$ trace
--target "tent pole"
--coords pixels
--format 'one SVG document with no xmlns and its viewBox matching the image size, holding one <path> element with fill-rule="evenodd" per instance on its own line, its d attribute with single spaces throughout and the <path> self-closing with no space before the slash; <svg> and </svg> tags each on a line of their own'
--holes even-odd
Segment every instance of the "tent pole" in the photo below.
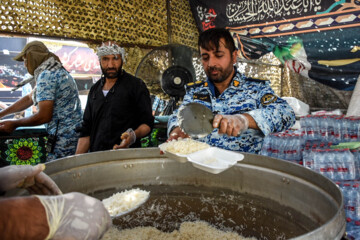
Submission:
<svg viewBox="0 0 360 240">
<path fill-rule="evenodd" d="M 172 42 L 172 33 L 171 16 L 171 7 L 170 0 L 166 0 L 167 17 L 167 28 L 168 40 L 168 44 L 171 44 Z"/>
<path fill-rule="evenodd" d="M 360 99 L 360 74 L 359 76 L 356 83 L 354 90 L 351 97 L 347 112 L 346 116 L 360 116 L 360 105 L 359 107 Z"/>
</svg>

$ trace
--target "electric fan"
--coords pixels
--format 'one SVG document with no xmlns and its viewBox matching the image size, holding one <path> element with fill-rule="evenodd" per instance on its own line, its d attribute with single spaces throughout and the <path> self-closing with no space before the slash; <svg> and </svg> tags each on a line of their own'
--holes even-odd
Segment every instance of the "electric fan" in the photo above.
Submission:
<svg viewBox="0 0 360 240">
<path fill-rule="evenodd" d="M 201 72 L 201 68 L 199 54 L 195 49 L 179 44 L 168 44 L 154 49 L 144 56 L 136 70 L 135 76 L 143 80 L 146 84 L 151 94 L 163 96 L 162 98 L 169 100 L 162 113 L 162 115 L 170 115 L 176 108 L 177 103 L 185 94 L 185 90 L 184 86 L 188 83 L 196 81 L 199 76 L 196 75 L 197 72 Z"/>
</svg>

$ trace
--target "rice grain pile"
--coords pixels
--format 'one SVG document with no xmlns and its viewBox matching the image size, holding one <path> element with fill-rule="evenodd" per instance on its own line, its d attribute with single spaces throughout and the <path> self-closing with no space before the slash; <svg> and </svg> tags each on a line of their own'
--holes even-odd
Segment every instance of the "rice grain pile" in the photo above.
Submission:
<svg viewBox="0 0 360 240">
<path fill-rule="evenodd" d="M 231 240 L 256 240 L 256 238 L 246 238 L 234 232 L 227 232 L 221 231 L 211 226 L 206 222 L 200 221 L 195 222 L 183 222 L 181 225 L 179 230 L 176 230 L 170 233 L 163 232 L 159 230 L 154 227 L 138 227 L 131 229 L 119 230 L 115 227 L 113 227 L 107 231 L 101 240 L 167 240 Z"/>
<path fill-rule="evenodd" d="M 121 213 L 123 213 L 133 209 L 145 202 L 148 198 L 149 196 L 149 192 L 142 190 L 138 189 L 133 189 L 113 194 L 111 197 L 102 200 L 103 203 L 105 207 L 108 211 L 110 215 L 111 216 L 115 216 Z"/>
<path fill-rule="evenodd" d="M 161 144 L 160 148 L 163 152 L 164 151 L 170 152 L 176 154 L 182 154 L 184 155 L 192 153 L 201 150 L 211 147 L 207 144 L 202 142 L 196 141 L 190 138 L 181 139 L 179 138 L 178 140 L 174 140 Z"/>
</svg>

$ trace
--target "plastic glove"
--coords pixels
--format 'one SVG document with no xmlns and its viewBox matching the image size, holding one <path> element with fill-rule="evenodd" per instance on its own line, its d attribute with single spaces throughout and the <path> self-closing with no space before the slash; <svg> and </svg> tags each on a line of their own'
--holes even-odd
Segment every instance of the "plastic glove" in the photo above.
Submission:
<svg viewBox="0 0 360 240">
<path fill-rule="evenodd" d="M 213 127 L 215 128 L 219 128 L 219 134 L 221 134 L 225 133 L 230 136 L 238 136 L 248 129 L 249 123 L 247 117 L 242 114 L 230 115 L 221 115 L 219 114 L 214 117 L 213 123 Z"/>
<path fill-rule="evenodd" d="M 113 148 L 114 149 L 127 148 L 133 144 L 136 140 L 136 135 L 132 128 L 130 128 L 122 134 L 121 137 L 120 137 L 122 141 L 121 141 L 120 145 L 115 144 Z"/>
<path fill-rule="evenodd" d="M 183 132 L 180 127 L 176 127 L 170 132 L 169 137 L 166 142 L 172 141 L 173 140 L 177 140 L 179 138 L 190 138 L 190 136 Z"/>
<path fill-rule="evenodd" d="M 26 188 L 30 193 L 51 195 L 56 194 L 61 194 L 61 191 L 52 179 L 44 173 L 42 172 L 45 168 L 45 164 L 40 164 L 35 166 L 27 165 L 13 165 L 0 168 L 0 191 L 6 191 L 17 188 L 15 187 Z"/>
<path fill-rule="evenodd" d="M 45 209 L 49 226 L 49 236 L 45 239 L 83 239 L 81 240 L 90 239 L 100 239 L 107 229 L 111 228 L 112 221 L 108 212 L 105 208 L 102 202 L 94 198 L 80 193 L 75 192 L 57 196 L 37 196 L 41 202 Z"/>
</svg>

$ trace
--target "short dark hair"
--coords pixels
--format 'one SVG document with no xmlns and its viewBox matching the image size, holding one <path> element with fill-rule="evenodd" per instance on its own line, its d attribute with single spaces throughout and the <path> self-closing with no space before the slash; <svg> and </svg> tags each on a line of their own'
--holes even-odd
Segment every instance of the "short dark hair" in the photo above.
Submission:
<svg viewBox="0 0 360 240">
<path fill-rule="evenodd" d="M 234 40 L 231 34 L 228 29 L 222 28 L 212 28 L 203 32 L 199 35 L 198 44 L 199 49 L 200 47 L 205 49 L 209 51 L 215 47 L 217 51 L 218 47 L 219 49 L 219 43 L 222 38 L 225 40 L 225 47 L 230 50 L 231 53 L 235 51 L 236 49 L 235 45 Z"/>
</svg>

